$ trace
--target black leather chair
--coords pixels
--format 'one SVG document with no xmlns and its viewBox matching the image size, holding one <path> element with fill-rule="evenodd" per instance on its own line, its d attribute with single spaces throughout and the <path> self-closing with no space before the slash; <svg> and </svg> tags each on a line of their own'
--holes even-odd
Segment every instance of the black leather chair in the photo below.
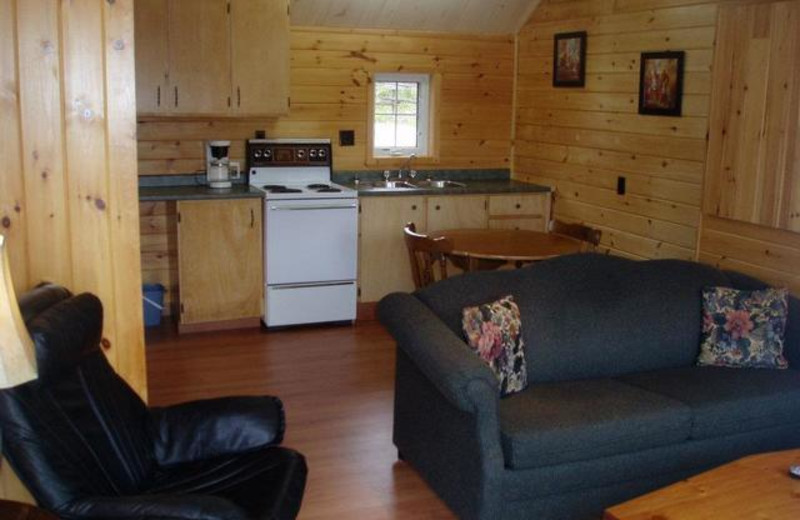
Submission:
<svg viewBox="0 0 800 520">
<path fill-rule="evenodd" d="M 4 454 L 40 506 L 66 519 L 162 519 L 225 520 L 291 519 L 297 516 L 304 491 L 307 471 L 304 457 L 296 451 L 278 446 L 284 434 L 284 415 L 281 401 L 274 397 L 241 397 L 204 400 L 163 408 L 149 408 L 114 371 L 99 348 L 102 328 L 102 304 L 91 294 L 72 295 L 62 287 L 46 284 L 20 298 L 23 316 L 36 345 L 39 379 L 0 393 L 0 420 Z"/>
</svg>

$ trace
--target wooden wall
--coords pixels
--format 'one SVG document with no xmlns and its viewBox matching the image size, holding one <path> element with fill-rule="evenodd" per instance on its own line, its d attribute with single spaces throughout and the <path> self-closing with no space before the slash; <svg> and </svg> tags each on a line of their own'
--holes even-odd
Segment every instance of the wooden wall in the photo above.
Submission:
<svg viewBox="0 0 800 520">
<path fill-rule="evenodd" d="M 800 1 L 721 6 L 715 61 L 704 211 L 699 249 L 699 260 L 723 267 L 743 271 L 775 284 L 789 286 L 795 294 L 800 294 L 800 65 Z"/>
<path fill-rule="evenodd" d="M 53 0 L 0 0 L 0 165 L 0 232 L 8 236 L 14 281 L 20 292 L 44 280 L 63 284 L 76 292 L 91 291 L 101 298 L 105 308 L 104 341 L 107 356 L 118 372 L 144 397 L 146 392 L 141 298 L 136 161 L 132 0 L 64 2 Z M 19 498 L 18 488 L 9 483 L 4 465 L 1 494 Z"/>
<path fill-rule="evenodd" d="M 607 251 L 634 258 L 695 258 L 704 168 L 717 3 L 691 0 L 544 0 L 518 36 L 519 56 L 514 173 L 516 178 L 556 186 L 555 218 L 584 222 L 603 230 L 602 245 Z M 641 51 L 686 50 L 683 118 L 638 115 L 639 56 Z M 552 88 L 553 34 L 580 30 L 588 31 L 586 88 Z M 627 179 L 627 195 L 617 195 L 616 188 L 619 175 Z"/>
<path fill-rule="evenodd" d="M 291 28 L 291 112 L 287 117 L 260 120 L 224 119 L 184 121 L 150 119 L 139 121 L 139 175 L 197 172 L 204 169 L 203 141 L 211 139 L 233 139 L 232 157 L 244 161 L 244 141 L 258 129 L 265 129 L 269 137 L 288 137 L 330 138 L 334 143 L 334 170 L 376 169 L 376 165 L 366 166 L 367 91 L 372 72 L 407 71 L 441 73 L 442 89 L 440 109 L 440 162 L 422 167 L 453 168 L 509 168 L 510 158 L 514 58 L 512 37 L 310 28 Z M 338 132 L 352 128 L 356 133 L 356 146 L 338 147 Z"/>
</svg>

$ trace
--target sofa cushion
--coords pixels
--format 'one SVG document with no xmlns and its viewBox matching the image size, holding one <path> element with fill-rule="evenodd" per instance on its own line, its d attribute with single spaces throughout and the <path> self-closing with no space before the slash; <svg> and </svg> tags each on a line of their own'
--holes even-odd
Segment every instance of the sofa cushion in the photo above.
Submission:
<svg viewBox="0 0 800 520">
<path fill-rule="evenodd" d="M 726 285 L 729 279 L 720 271 L 704 264 L 674 260 L 638 262 L 622 258 L 595 254 L 579 254 L 559 257 L 513 271 L 471 273 L 440 282 L 418 292 L 417 296 L 437 314 L 456 333 L 460 335 L 461 308 L 493 300 L 508 294 L 513 295 L 521 314 L 529 383 L 614 376 L 642 371 L 693 365 L 698 354 L 701 328 L 701 292 L 703 287 Z"/>
<path fill-rule="evenodd" d="M 500 383 L 500 395 L 505 396 L 524 390 L 527 385 L 527 374 L 521 332 L 521 324 L 519 310 L 511 295 L 498 300 L 478 306 L 466 307 L 463 311 L 463 330 L 470 348 L 490 367 Z"/>
<path fill-rule="evenodd" d="M 783 354 L 788 305 L 788 289 L 741 290 L 724 287 L 714 287 L 703 289 L 703 340 L 697 361 L 697 365 L 760 368 L 773 368 L 784 369 L 789 366 Z"/>
<path fill-rule="evenodd" d="M 680 402 L 610 379 L 533 384 L 524 391 L 499 402 L 501 437 L 506 465 L 516 470 L 598 458 L 681 442 L 688 438 L 691 425 L 691 410 Z"/>
<path fill-rule="evenodd" d="M 800 370 L 779 371 L 755 369 L 739 369 L 716 367 L 686 367 L 620 377 L 619 381 L 677 400 L 689 406 L 693 412 L 692 438 L 699 439 L 718 437 L 796 423 L 800 424 Z"/>
</svg>

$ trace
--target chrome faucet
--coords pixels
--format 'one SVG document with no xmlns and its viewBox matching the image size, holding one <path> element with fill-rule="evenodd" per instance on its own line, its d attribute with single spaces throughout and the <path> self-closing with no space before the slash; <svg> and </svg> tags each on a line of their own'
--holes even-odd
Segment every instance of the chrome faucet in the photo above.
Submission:
<svg viewBox="0 0 800 520">
<path fill-rule="evenodd" d="M 403 179 L 403 173 L 406 172 L 413 178 L 416 173 L 414 171 L 414 175 L 410 175 L 413 170 L 410 169 L 412 161 L 416 158 L 416 154 L 410 154 L 405 162 L 401 166 L 398 171 L 397 177 L 398 181 Z"/>
</svg>

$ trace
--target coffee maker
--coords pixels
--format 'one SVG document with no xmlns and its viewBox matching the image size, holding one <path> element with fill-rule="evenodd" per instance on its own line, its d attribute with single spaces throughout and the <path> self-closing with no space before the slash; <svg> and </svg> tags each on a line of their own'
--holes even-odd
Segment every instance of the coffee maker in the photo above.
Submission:
<svg viewBox="0 0 800 520">
<path fill-rule="evenodd" d="M 218 189 L 230 188 L 232 185 L 231 179 L 236 179 L 240 178 L 240 163 L 230 161 L 229 155 L 230 141 L 218 140 L 206 142 L 206 167 L 207 181 L 210 188 L 220 188 Z M 236 172 L 231 175 L 231 168 Z"/>
</svg>

